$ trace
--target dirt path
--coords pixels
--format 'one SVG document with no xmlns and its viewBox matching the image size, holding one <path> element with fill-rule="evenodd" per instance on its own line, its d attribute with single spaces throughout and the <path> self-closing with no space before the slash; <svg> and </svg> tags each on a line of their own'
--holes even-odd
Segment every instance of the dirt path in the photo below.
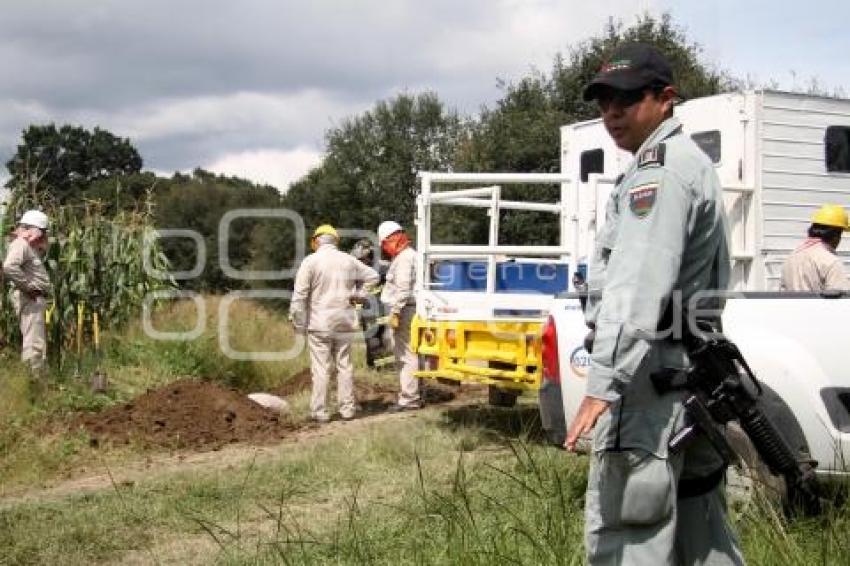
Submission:
<svg viewBox="0 0 850 566">
<path fill-rule="evenodd" d="M 411 419 L 442 408 L 467 404 L 481 398 L 481 388 L 462 388 L 454 391 L 432 387 L 427 390 L 428 407 L 419 412 L 389 413 L 385 410 L 392 402 L 393 392 L 379 385 L 359 386 L 359 398 L 364 408 L 364 415 L 352 421 L 335 421 L 325 424 L 280 422 L 273 413 L 244 400 L 244 396 L 208 383 L 181 381 L 156 391 L 150 391 L 133 402 L 114 407 L 96 415 L 81 416 L 79 423 L 92 433 L 93 444 L 103 444 L 103 439 L 127 443 L 130 438 L 154 447 L 169 447 L 177 449 L 169 452 L 158 450 L 141 453 L 138 459 L 112 466 L 107 463 L 108 453 L 99 461 L 91 461 L 82 475 L 40 489 L 26 488 L 9 492 L 0 498 L 0 509 L 24 503 L 48 502 L 147 481 L 153 478 L 200 470 L 217 470 L 235 468 L 253 460 L 259 463 L 276 459 L 294 446 L 334 436 L 355 434 L 372 425 L 395 419 Z M 218 420 L 233 426 L 222 428 Z M 179 401 L 183 395 L 191 401 Z"/>
</svg>

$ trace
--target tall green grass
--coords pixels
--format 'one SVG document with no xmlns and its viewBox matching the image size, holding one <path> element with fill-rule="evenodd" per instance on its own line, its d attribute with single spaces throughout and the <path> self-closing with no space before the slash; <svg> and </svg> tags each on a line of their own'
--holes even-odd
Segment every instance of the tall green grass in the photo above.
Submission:
<svg viewBox="0 0 850 566">
<path fill-rule="evenodd" d="M 510 424 L 512 412 L 466 407 L 368 423 L 338 425 L 337 433 L 305 443 L 283 445 L 273 454 L 225 467 L 167 474 L 134 483 L 121 483 L 93 494 L 52 501 L 0 505 L 0 563 L 87 564 L 94 562 L 209 564 L 501 564 L 558 565 L 583 563 L 582 538 L 586 459 L 538 444 L 538 432 L 530 417 L 518 426 Z M 842 564 L 847 556 L 850 509 L 844 504 L 833 506 L 823 518 L 788 520 L 767 503 L 736 505 L 731 516 L 749 564 Z"/>
<path fill-rule="evenodd" d="M 278 361 L 263 361 L 241 360 L 227 356 L 220 346 L 219 323 L 219 310 L 222 298 L 217 296 L 204 296 L 206 319 L 202 334 L 193 340 L 158 340 L 146 335 L 142 323 L 135 323 L 124 333 L 106 342 L 106 367 L 120 381 L 128 381 L 119 376 L 129 371 L 139 371 L 142 382 L 157 383 L 187 376 L 210 379 L 245 391 L 267 390 L 281 384 L 290 376 L 309 365 L 306 349 L 291 359 Z M 247 300 L 232 302 L 228 312 L 227 341 L 236 352 L 280 352 L 290 349 L 297 339 L 282 313 L 265 308 L 262 304 Z M 163 333 L 187 332 L 195 327 L 198 314 L 193 302 L 179 301 L 162 307 L 152 315 L 151 324 L 156 331 Z"/>
</svg>

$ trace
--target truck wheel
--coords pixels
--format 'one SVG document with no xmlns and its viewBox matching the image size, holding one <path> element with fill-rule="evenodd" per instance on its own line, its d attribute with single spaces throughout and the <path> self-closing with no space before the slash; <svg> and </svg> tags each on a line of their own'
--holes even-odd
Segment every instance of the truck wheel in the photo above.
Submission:
<svg viewBox="0 0 850 566">
<path fill-rule="evenodd" d="M 740 457 L 738 464 L 730 467 L 727 476 L 727 491 L 730 500 L 742 501 L 746 505 L 757 504 L 761 501 L 768 501 L 781 507 L 785 506 L 788 501 L 788 492 L 784 478 L 773 475 L 760 457 L 755 447 L 748 437 L 737 423 L 731 421 L 726 428 L 726 438 L 732 448 Z"/>
<path fill-rule="evenodd" d="M 803 515 L 812 517 L 821 513 L 821 507 L 818 494 L 820 490 L 815 477 L 808 482 L 806 491 L 801 490 L 799 486 L 788 486 L 784 478 L 772 474 L 767 465 L 763 462 L 751 441 L 737 423 L 733 422 L 726 427 L 726 437 L 734 451 L 739 454 L 741 462 L 738 466 L 730 468 L 728 479 L 730 498 L 743 497 L 747 504 L 769 501 L 781 508 L 787 516 Z M 766 384 L 762 383 L 763 394 L 759 400 L 759 405 L 785 439 L 794 454 L 799 458 L 805 459 L 810 452 L 805 436 L 793 413 L 780 397 Z M 813 501 L 811 489 L 816 497 Z M 813 468 L 809 473 L 814 474 Z"/>
<path fill-rule="evenodd" d="M 516 400 L 520 393 L 520 392 L 516 390 L 503 388 L 491 384 L 488 388 L 488 402 L 491 406 L 504 407 L 512 407 L 516 405 Z"/>
</svg>

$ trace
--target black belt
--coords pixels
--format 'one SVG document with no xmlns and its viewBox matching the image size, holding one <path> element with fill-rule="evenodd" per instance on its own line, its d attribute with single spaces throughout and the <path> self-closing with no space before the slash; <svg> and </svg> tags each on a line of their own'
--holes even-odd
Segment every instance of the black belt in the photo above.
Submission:
<svg viewBox="0 0 850 566">
<path fill-rule="evenodd" d="M 680 479 L 678 483 L 677 499 L 685 499 L 697 497 L 704 495 L 711 491 L 721 483 L 725 476 L 726 466 L 724 465 L 713 472 L 706 476 L 695 478 Z"/>
</svg>

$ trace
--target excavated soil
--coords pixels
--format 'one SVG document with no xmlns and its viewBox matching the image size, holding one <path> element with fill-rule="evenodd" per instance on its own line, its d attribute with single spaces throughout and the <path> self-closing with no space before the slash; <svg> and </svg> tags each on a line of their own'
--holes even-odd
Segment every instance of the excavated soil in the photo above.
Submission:
<svg viewBox="0 0 850 566">
<path fill-rule="evenodd" d="M 292 424 L 283 422 L 279 414 L 260 406 L 249 399 L 242 393 L 211 382 L 184 379 L 158 389 L 150 390 L 130 402 L 109 408 L 99 413 L 81 416 L 78 424 L 87 430 L 94 445 L 105 442 L 122 443 L 139 442 L 144 445 L 180 448 L 213 449 L 229 443 L 248 441 L 258 443 L 271 442 L 285 436 L 295 428 Z"/>
<path fill-rule="evenodd" d="M 73 423 L 74 428 L 82 427 L 90 436 L 91 445 L 140 443 L 145 446 L 181 449 L 214 450 L 227 444 L 240 443 L 263 444 L 272 443 L 307 425 L 290 422 L 275 411 L 264 408 L 247 398 L 245 393 L 209 381 L 184 379 L 160 388 L 150 390 L 130 402 L 108 408 L 98 413 L 81 415 Z M 384 412 L 396 401 L 398 382 L 383 384 L 357 382 L 355 378 L 356 397 L 361 408 L 360 417 L 366 417 Z M 423 387 L 423 396 L 426 404 L 439 404 L 451 401 L 458 397 L 470 397 L 481 393 L 477 388 L 458 388 L 426 383 Z M 284 398 L 311 389 L 310 370 L 304 370 L 292 376 L 279 387 L 269 392 Z"/>
</svg>

